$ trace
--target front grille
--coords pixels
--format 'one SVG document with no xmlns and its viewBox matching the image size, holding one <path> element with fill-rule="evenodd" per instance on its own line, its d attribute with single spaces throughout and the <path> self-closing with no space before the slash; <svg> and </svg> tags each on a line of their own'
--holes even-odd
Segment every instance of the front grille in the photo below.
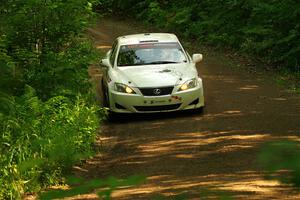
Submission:
<svg viewBox="0 0 300 200">
<path fill-rule="evenodd" d="M 154 106 L 135 106 L 134 108 L 138 111 L 161 111 L 174 110 L 178 109 L 181 105 L 182 104 L 172 104 L 174 105 L 170 105 Z"/>
<path fill-rule="evenodd" d="M 157 96 L 168 95 L 172 93 L 174 87 L 172 86 L 168 86 L 170 87 L 165 87 L 149 88 L 139 88 L 139 89 L 144 96 Z"/>
</svg>

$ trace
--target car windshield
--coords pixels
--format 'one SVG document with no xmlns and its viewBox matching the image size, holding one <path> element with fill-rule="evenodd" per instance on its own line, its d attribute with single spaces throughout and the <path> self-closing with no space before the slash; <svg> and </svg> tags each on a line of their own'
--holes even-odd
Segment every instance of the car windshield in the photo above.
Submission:
<svg viewBox="0 0 300 200">
<path fill-rule="evenodd" d="M 117 66 L 128 66 L 141 65 L 164 64 L 177 63 L 188 62 L 182 48 L 177 42 L 172 42 L 170 43 L 146 43 L 130 45 L 124 45 L 120 46 L 120 48 L 117 60 Z"/>
</svg>

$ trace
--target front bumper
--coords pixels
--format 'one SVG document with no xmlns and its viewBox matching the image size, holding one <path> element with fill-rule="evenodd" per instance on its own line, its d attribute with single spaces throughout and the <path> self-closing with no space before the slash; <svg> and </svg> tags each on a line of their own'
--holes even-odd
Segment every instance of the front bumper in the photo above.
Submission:
<svg viewBox="0 0 300 200">
<path fill-rule="evenodd" d="M 170 95 L 158 96 L 144 96 L 140 94 L 127 94 L 114 91 L 110 91 L 109 94 L 110 106 L 110 110 L 117 113 L 147 113 L 164 112 L 168 112 L 172 111 L 194 109 L 199 108 L 204 106 L 204 100 L 203 89 L 202 84 L 195 88 L 185 91 L 178 92 L 174 92 Z"/>
</svg>

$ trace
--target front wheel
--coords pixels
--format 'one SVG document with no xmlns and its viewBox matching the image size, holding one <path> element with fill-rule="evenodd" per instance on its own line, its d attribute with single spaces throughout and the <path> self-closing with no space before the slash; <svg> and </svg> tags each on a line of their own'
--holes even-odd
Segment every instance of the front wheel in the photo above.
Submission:
<svg viewBox="0 0 300 200">
<path fill-rule="evenodd" d="M 110 109 L 109 96 L 108 89 L 104 86 L 103 81 L 102 79 L 102 84 L 103 98 L 103 106 Z"/>
<path fill-rule="evenodd" d="M 106 116 L 106 119 L 110 122 L 115 122 L 118 118 L 118 114 L 114 112 L 109 110 Z"/>
<path fill-rule="evenodd" d="M 104 107 L 107 107 L 108 109 L 106 115 L 106 117 L 109 122 L 113 122 L 117 120 L 118 118 L 118 113 L 111 111 L 110 104 L 108 89 L 103 90 L 105 91 L 104 94 Z"/>
</svg>

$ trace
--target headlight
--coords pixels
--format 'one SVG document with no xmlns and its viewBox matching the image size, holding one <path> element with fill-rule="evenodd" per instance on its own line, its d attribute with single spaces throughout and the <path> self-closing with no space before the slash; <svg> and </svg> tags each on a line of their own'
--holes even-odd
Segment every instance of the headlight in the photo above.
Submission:
<svg viewBox="0 0 300 200">
<path fill-rule="evenodd" d="M 197 79 L 195 78 L 187 81 L 179 87 L 178 91 L 183 91 L 194 88 L 197 86 Z"/>
<path fill-rule="evenodd" d="M 115 90 L 119 92 L 130 94 L 135 94 L 135 91 L 130 87 L 124 84 L 120 83 L 115 83 Z"/>
</svg>

